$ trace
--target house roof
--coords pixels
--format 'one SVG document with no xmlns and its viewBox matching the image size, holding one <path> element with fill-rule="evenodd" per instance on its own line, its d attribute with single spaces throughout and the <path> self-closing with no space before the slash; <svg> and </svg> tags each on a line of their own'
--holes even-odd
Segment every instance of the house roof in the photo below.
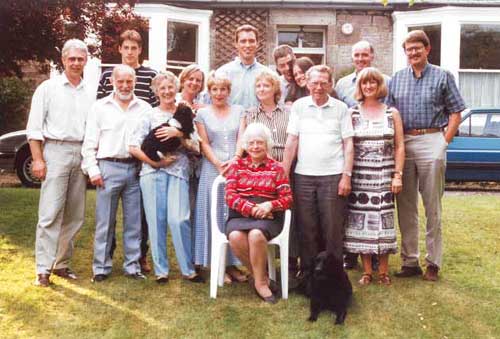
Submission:
<svg viewBox="0 0 500 339">
<path fill-rule="evenodd" d="M 387 6 L 382 5 L 382 0 L 310 0 L 306 1 L 302 0 L 269 0 L 265 1 L 261 0 L 165 0 L 139 0 L 140 3 L 151 3 L 164 4 L 181 7 L 204 9 L 241 8 L 308 8 L 315 9 L 319 8 L 342 9 L 373 9 L 390 11 L 395 10 L 406 10 L 448 6 L 473 6 L 500 7 L 500 0 L 415 0 L 413 6 L 409 7 L 408 0 L 388 0 Z"/>
</svg>

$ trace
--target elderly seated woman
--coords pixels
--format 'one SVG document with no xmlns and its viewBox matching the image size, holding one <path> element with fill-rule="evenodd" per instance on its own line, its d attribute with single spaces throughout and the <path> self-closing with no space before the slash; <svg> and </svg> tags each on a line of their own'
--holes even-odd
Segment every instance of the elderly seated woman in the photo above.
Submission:
<svg viewBox="0 0 500 339">
<path fill-rule="evenodd" d="M 243 147 L 249 155 L 233 163 L 227 171 L 226 200 L 229 207 L 229 213 L 226 231 L 232 251 L 248 269 L 253 277 L 250 281 L 259 297 L 267 303 L 276 303 L 276 299 L 270 288 L 270 281 L 266 273 L 267 257 L 267 242 L 279 234 L 282 228 L 284 211 L 292 206 L 292 194 L 288 180 L 280 163 L 267 156 L 273 146 L 271 131 L 264 125 L 260 123 L 251 123 L 247 127 L 241 139 Z"/>
</svg>

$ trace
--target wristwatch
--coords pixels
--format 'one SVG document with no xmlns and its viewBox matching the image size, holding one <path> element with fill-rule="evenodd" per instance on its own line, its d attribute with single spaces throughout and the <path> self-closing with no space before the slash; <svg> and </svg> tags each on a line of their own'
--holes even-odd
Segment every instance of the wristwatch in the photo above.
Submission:
<svg viewBox="0 0 500 339">
<path fill-rule="evenodd" d="M 348 171 L 344 171 L 343 174 L 347 175 L 348 177 L 352 177 L 352 172 Z"/>
<path fill-rule="evenodd" d="M 403 172 L 401 171 L 394 171 L 394 174 L 399 174 L 401 178 L 402 176 L 403 178 Z"/>
</svg>

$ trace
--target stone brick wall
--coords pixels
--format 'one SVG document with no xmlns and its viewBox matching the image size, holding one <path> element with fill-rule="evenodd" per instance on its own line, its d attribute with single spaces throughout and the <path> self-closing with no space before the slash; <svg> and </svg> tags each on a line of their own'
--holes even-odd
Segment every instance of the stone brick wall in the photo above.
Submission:
<svg viewBox="0 0 500 339">
<path fill-rule="evenodd" d="M 375 52 L 375 59 L 373 65 L 378 68 L 384 73 L 390 75 L 392 74 L 393 55 L 392 36 L 392 21 L 389 13 L 376 11 L 370 12 L 359 12 L 337 11 L 337 25 L 336 44 L 338 48 L 338 54 L 336 60 L 336 71 L 340 72 L 352 66 L 351 53 L 351 48 L 353 44 L 360 40 L 367 40 L 374 46 Z M 341 32 L 341 28 L 344 23 L 348 23 L 352 24 L 354 29 L 352 34 L 347 36 Z"/>
<path fill-rule="evenodd" d="M 297 26 L 316 26 L 324 28 L 326 32 L 326 64 L 334 68 L 336 77 L 352 68 L 351 51 L 352 45 L 360 40 L 366 40 L 373 44 L 375 51 L 375 57 L 374 66 L 379 68 L 383 73 L 392 74 L 392 23 L 390 12 L 376 11 L 354 11 L 327 9 L 271 9 L 269 19 L 269 25 L 267 33 L 268 48 L 267 63 L 273 65 L 272 51 L 277 42 L 277 32 L 279 27 L 290 25 Z M 344 23 L 350 23 L 354 26 L 353 34 L 345 35 L 341 32 L 341 28 Z"/>
</svg>

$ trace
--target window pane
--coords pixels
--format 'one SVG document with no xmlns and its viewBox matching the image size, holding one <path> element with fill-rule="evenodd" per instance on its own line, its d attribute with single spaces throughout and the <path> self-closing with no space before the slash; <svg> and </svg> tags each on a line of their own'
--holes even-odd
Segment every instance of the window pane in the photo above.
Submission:
<svg viewBox="0 0 500 339">
<path fill-rule="evenodd" d="M 298 47 L 298 32 L 291 32 L 282 31 L 278 32 L 278 45 L 286 44 L 292 47 Z"/>
<path fill-rule="evenodd" d="M 461 136 L 466 137 L 470 135 L 470 122 L 471 118 L 470 117 L 465 120 L 459 125 L 459 136 Z"/>
<path fill-rule="evenodd" d="M 174 63 L 186 66 L 196 62 L 196 53 L 198 25 L 196 25 L 169 21 L 167 31 L 167 58 L 168 64 Z"/>
<path fill-rule="evenodd" d="M 304 38 L 302 43 L 302 47 L 305 48 L 322 48 L 323 46 L 323 33 L 321 32 L 305 32 L 304 34 Z"/>
<path fill-rule="evenodd" d="M 500 92 L 500 73 L 475 71 L 476 72 L 460 72 L 459 75 L 460 76 L 459 87 L 461 93 L 468 107 L 500 107 L 500 96 L 498 95 Z"/>
<path fill-rule="evenodd" d="M 428 61 L 432 64 L 436 65 L 440 65 L 441 47 L 441 25 L 429 25 L 427 26 L 418 26 L 410 27 L 408 31 L 419 30 L 423 30 L 427 35 L 430 41 L 431 46 L 431 50 L 428 57 Z"/>
<path fill-rule="evenodd" d="M 485 114 L 472 114 L 470 120 L 471 127 L 470 130 L 470 136 L 475 137 L 482 136 L 486 121 L 487 115 Z"/>
<path fill-rule="evenodd" d="M 498 47 L 500 44 L 500 25 L 491 25 L 483 24 L 479 25 L 473 24 L 461 25 L 460 63 L 460 68 L 465 69 L 500 69 L 500 50 Z"/>
</svg>

